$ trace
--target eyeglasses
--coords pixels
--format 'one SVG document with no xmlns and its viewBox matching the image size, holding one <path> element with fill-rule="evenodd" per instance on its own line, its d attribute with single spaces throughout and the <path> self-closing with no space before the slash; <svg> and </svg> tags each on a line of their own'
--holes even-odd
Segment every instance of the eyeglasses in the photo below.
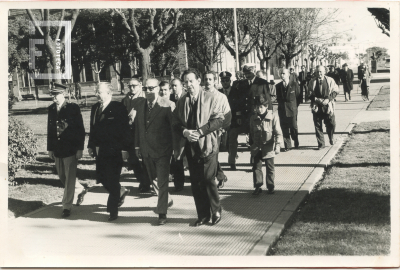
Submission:
<svg viewBox="0 0 400 270">
<path fill-rule="evenodd" d="M 147 92 L 148 91 L 152 91 L 159 86 L 148 86 L 150 87 L 145 87 L 141 88 L 143 89 L 143 91 Z"/>
<path fill-rule="evenodd" d="M 140 85 L 138 84 L 134 85 L 128 85 L 128 87 L 136 87 Z"/>
</svg>

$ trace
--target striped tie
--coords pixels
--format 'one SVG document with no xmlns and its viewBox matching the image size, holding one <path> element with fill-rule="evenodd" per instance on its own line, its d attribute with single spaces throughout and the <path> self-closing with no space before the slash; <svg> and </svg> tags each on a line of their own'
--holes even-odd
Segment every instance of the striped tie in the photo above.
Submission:
<svg viewBox="0 0 400 270">
<path fill-rule="evenodd" d="M 153 107 L 153 104 L 152 103 L 148 103 L 148 108 L 150 113 Z"/>
</svg>

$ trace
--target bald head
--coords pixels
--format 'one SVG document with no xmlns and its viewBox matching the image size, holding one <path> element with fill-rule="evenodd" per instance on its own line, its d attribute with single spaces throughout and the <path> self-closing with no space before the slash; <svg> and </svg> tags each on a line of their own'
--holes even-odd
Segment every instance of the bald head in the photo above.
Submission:
<svg viewBox="0 0 400 270">
<path fill-rule="evenodd" d="M 282 68 L 280 72 L 280 76 L 282 80 L 286 83 L 290 82 L 289 81 L 289 78 L 290 74 L 288 69 L 284 68 Z"/>
<path fill-rule="evenodd" d="M 159 83 L 158 79 L 152 78 L 150 78 L 146 80 L 146 86 L 149 87 L 158 86 L 159 84 Z"/>
</svg>

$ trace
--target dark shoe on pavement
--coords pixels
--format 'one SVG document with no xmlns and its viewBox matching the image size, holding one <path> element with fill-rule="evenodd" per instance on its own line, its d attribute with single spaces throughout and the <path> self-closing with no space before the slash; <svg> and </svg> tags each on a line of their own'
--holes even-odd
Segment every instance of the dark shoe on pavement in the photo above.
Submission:
<svg viewBox="0 0 400 270">
<path fill-rule="evenodd" d="M 257 187 L 257 189 L 256 187 L 252 194 L 253 195 L 260 195 L 258 194 L 262 193 L 262 188 L 261 187 Z"/>
<path fill-rule="evenodd" d="M 119 207 L 123 205 L 126 195 L 129 194 L 130 190 L 125 188 L 125 189 L 120 198 L 118 206 Z"/>
<path fill-rule="evenodd" d="M 321 150 L 325 148 L 325 145 L 321 146 L 318 146 L 318 150 Z"/>
<path fill-rule="evenodd" d="M 235 171 L 236 169 L 236 165 L 234 164 L 230 164 L 230 166 L 231 170 Z"/>
<path fill-rule="evenodd" d="M 298 141 L 294 143 L 294 145 L 296 149 L 299 148 L 299 142 Z"/>
<path fill-rule="evenodd" d="M 273 194 L 276 192 L 272 189 L 271 189 L 267 191 L 267 194 Z"/>
<path fill-rule="evenodd" d="M 113 221 L 117 219 L 118 217 L 118 213 L 114 213 L 116 214 L 110 214 L 109 219 L 108 217 L 108 221 Z"/>
<path fill-rule="evenodd" d="M 281 149 L 282 152 L 286 152 L 290 151 L 290 148 L 285 148 Z"/>
<path fill-rule="evenodd" d="M 184 188 L 185 187 L 175 187 L 175 191 L 178 192 L 182 191 Z"/>
<path fill-rule="evenodd" d="M 212 215 L 212 224 L 215 225 L 221 221 L 222 215 L 222 208 L 220 208 L 220 210 L 216 212 Z"/>
<path fill-rule="evenodd" d="M 66 209 L 64 209 L 62 213 L 62 217 L 65 218 L 70 216 L 71 212 L 70 210 Z"/>
<path fill-rule="evenodd" d="M 173 200 L 171 199 L 168 204 L 168 208 L 172 207 L 173 205 Z"/>
<path fill-rule="evenodd" d="M 158 225 L 165 225 L 167 223 L 167 219 L 166 214 L 159 214 Z"/>
<path fill-rule="evenodd" d="M 193 224 L 195 225 L 193 226 L 198 227 L 207 223 L 210 221 L 210 216 L 207 217 L 201 218 L 200 218 Z"/>
<path fill-rule="evenodd" d="M 139 189 L 139 193 L 147 193 L 151 191 L 151 188 L 149 187 L 140 187 Z"/>
<path fill-rule="evenodd" d="M 81 205 L 84 199 L 85 194 L 86 196 L 87 190 L 88 189 L 84 189 L 81 193 L 78 194 L 77 203 L 76 201 L 76 206 L 77 206 Z"/>
<path fill-rule="evenodd" d="M 332 139 L 328 141 L 331 143 L 329 144 L 334 145 L 334 141 Z"/>
</svg>

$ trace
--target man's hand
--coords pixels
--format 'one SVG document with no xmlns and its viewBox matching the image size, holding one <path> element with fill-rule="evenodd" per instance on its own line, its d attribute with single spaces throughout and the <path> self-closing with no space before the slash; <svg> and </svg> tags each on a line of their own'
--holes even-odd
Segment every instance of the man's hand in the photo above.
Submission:
<svg viewBox="0 0 400 270">
<path fill-rule="evenodd" d="M 142 155 L 140 149 L 135 149 L 135 153 L 138 158 L 138 159 L 142 159 Z"/>
<path fill-rule="evenodd" d="M 189 141 L 190 142 L 194 142 L 198 140 L 200 136 L 199 132 L 196 130 L 185 130 L 183 133 L 184 137 L 186 137 Z"/>
<path fill-rule="evenodd" d="M 127 160 L 129 157 L 129 153 L 126 151 L 122 151 L 122 158 L 123 160 Z"/>
<path fill-rule="evenodd" d="M 325 99 L 322 101 L 322 105 L 326 106 L 327 104 L 328 106 L 329 100 L 330 99 Z"/>
<path fill-rule="evenodd" d="M 280 152 L 280 146 L 276 146 L 275 150 L 275 154 L 278 155 Z"/>
<path fill-rule="evenodd" d="M 54 152 L 52 151 L 48 151 L 49 158 L 50 157 L 53 161 L 55 159 L 54 154 Z"/>
<path fill-rule="evenodd" d="M 83 150 L 78 150 L 76 154 L 76 158 L 77 160 L 81 159 L 83 154 Z"/>
<path fill-rule="evenodd" d="M 88 154 L 93 158 L 94 157 L 94 153 L 92 149 L 90 148 L 88 148 Z"/>
</svg>

